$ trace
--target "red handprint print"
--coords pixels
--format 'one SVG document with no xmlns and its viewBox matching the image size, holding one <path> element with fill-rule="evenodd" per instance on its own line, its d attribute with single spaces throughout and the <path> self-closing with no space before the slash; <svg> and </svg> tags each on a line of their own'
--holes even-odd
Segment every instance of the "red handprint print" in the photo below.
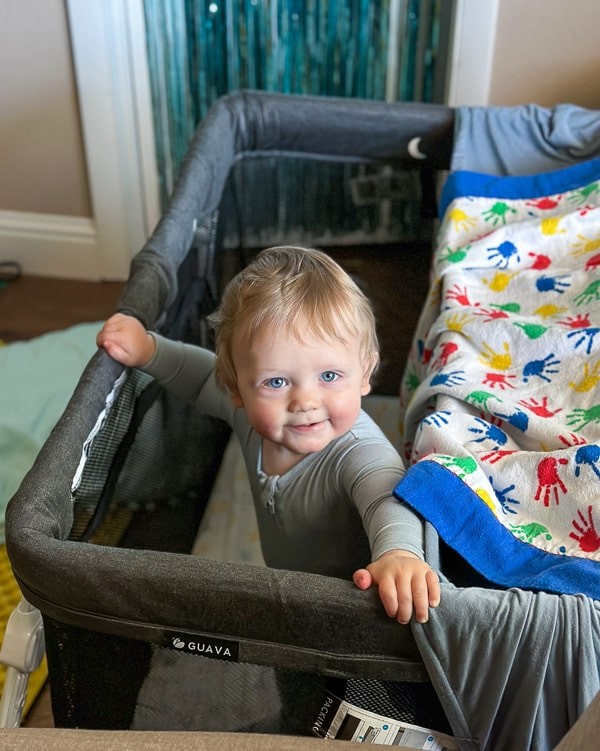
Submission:
<svg viewBox="0 0 600 751">
<path fill-rule="evenodd" d="M 441 369 L 446 366 L 450 357 L 458 351 L 458 346 L 453 342 L 444 342 L 440 348 L 439 354 L 435 361 L 432 364 L 432 368 L 437 369 Z"/>
<path fill-rule="evenodd" d="M 553 457 L 547 457 L 540 461 L 537 468 L 538 485 L 535 496 L 536 501 L 543 499 L 544 506 L 549 506 L 550 496 L 554 494 L 555 503 L 559 505 L 558 492 L 558 488 L 565 494 L 567 489 L 560 477 L 558 473 L 558 464 L 568 464 L 567 458 L 557 459 Z"/>
<path fill-rule="evenodd" d="M 534 200 L 526 201 L 526 205 L 531 206 L 543 210 L 550 210 L 554 208 L 559 205 L 560 200 L 562 196 L 559 194 L 554 198 L 548 197 L 544 197 Z"/>
<path fill-rule="evenodd" d="M 497 373 L 487 372 L 481 384 L 494 389 L 497 385 L 500 390 L 507 388 L 515 389 L 516 387 L 507 379 L 514 379 L 517 377 L 513 375 L 505 375 L 501 373 Z"/>
<path fill-rule="evenodd" d="M 548 268 L 551 264 L 551 260 L 548 256 L 541 254 L 533 253 L 531 252 L 527 255 L 534 258 L 534 262 L 530 268 L 536 270 L 544 270 Z"/>
<path fill-rule="evenodd" d="M 485 323 L 500 319 L 505 319 L 509 317 L 509 314 L 504 310 L 500 308 L 481 308 L 477 311 L 475 311 L 475 315 L 481 316 L 485 316 Z"/>
<path fill-rule="evenodd" d="M 582 552 L 594 552 L 600 549 L 600 537 L 597 533 L 592 515 L 592 505 L 588 505 L 587 520 L 579 509 L 578 511 L 579 523 L 576 519 L 572 520 L 572 526 L 576 529 L 579 534 L 572 532 L 568 535 L 573 539 L 577 541 Z"/>
<path fill-rule="evenodd" d="M 591 326 L 589 315 L 589 313 L 581 314 L 581 313 L 574 316 L 567 316 L 564 320 L 558 321 L 559 325 L 563 325 L 573 330 L 581 328 L 587 328 Z"/>
<path fill-rule="evenodd" d="M 480 456 L 481 461 L 486 462 L 486 461 L 491 464 L 495 464 L 503 458 L 517 452 L 514 450 L 495 450 L 488 453 L 484 454 Z"/>
<path fill-rule="evenodd" d="M 458 304 L 462 306 L 466 306 L 470 307 L 472 304 L 469 298 L 467 289 L 466 285 L 461 288 L 458 284 L 455 284 L 454 287 L 446 292 L 445 298 L 449 300 L 455 300 Z M 479 302 L 474 304 L 478 306 Z"/>
<path fill-rule="evenodd" d="M 555 410 L 551 410 L 548 406 L 548 397 L 545 396 L 539 401 L 533 397 L 528 400 L 520 400 L 518 404 L 529 410 L 538 416 L 544 418 L 549 418 L 555 415 L 563 409 L 559 408 Z"/>
<path fill-rule="evenodd" d="M 558 436 L 559 440 L 567 447 L 585 445 L 587 442 L 585 438 L 578 436 L 571 431 L 568 436 L 562 434 Z"/>
</svg>

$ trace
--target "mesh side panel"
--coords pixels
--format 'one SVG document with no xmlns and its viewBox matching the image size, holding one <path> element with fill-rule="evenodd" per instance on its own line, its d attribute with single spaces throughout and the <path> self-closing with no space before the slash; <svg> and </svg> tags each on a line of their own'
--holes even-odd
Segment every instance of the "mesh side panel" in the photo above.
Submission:
<svg viewBox="0 0 600 751">
<path fill-rule="evenodd" d="M 189 552 L 212 486 L 229 432 L 224 423 L 199 414 L 179 400 L 154 387 L 152 378 L 138 371 L 130 371 L 113 406 L 87 452 L 87 457 L 79 485 L 74 492 L 74 521 L 70 539 L 79 540 L 86 538 L 91 520 L 100 517 L 91 541 L 104 544 L 123 545 L 175 552 Z M 139 410 L 142 399 L 150 402 Z M 141 418 L 136 425 L 136 413 Z"/>
<path fill-rule="evenodd" d="M 137 370 L 127 371 L 101 426 L 85 450 L 86 462 L 77 487 L 73 493 L 74 519 L 70 539 L 109 545 L 122 545 L 180 552 L 190 552 L 230 431 L 224 423 L 198 413 L 156 385 L 151 377 Z M 205 315 L 214 308 L 213 283 L 209 283 L 213 273 L 217 216 L 217 212 L 199 225 L 192 245 L 178 272 L 178 295 L 161 322 L 163 333 L 171 338 L 211 347 L 211 339 L 206 329 Z M 198 278 L 199 271 L 208 278 Z"/>
<path fill-rule="evenodd" d="M 46 650 L 50 680 L 52 709 L 55 727 L 98 729 L 126 729 L 130 727 L 135 710 L 136 698 L 149 666 L 151 654 L 150 646 L 144 642 L 125 639 L 74 627 L 68 627 L 44 615 Z"/>
<path fill-rule="evenodd" d="M 416 683 L 350 679 L 347 682 L 343 698 L 350 703 L 377 714 L 442 732 L 452 735 L 452 731 L 433 686 L 430 682 Z"/>
<path fill-rule="evenodd" d="M 45 618 L 45 627 L 49 645 L 48 662 L 51 673 L 53 712 L 56 726 L 112 729 L 279 733 L 311 736 L 314 723 L 326 697 L 333 695 L 377 714 L 452 734 L 431 683 L 402 683 L 385 681 L 332 679 L 316 674 L 220 660 L 76 628 Z"/>
<path fill-rule="evenodd" d="M 311 160 L 295 156 L 278 156 L 243 158 L 232 167 L 221 208 L 225 220 L 224 246 L 261 247 L 282 244 L 300 244 L 324 246 L 332 244 L 385 243 L 414 240 L 422 236 L 423 206 L 421 196 L 421 173 L 419 169 L 400 168 L 396 165 L 358 165 L 349 163 Z"/>
<path fill-rule="evenodd" d="M 222 661 L 162 648 L 154 648 L 151 668 L 140 690 L 132 728 L 148 730 L 166 728 L 184 730 L 309 734 L 313 720 L 325 694 L 325 679 L 320 676 L 248 664 Z"/>
<path fill-rule="evenodd" d="M 241 663 L 230 663 L 152 646 L 146 643 L 72 627 L 45 617 L 44 624 L 47 638 L 53 714 L 56 727 L 153 730 L 189 730 L 310 734 L 312 724 L 325 696 L 326 682 L 322 676 Z"/>
<path fill-rule="evenodd" d="M 85 463 L 79 482 L 73 492 L 74 508 L 74 520 L 70 538 L 79 541 L 84 537 L 89 524 L 93 516 L 107 480 L 108 473 L 117 451 L 130 427 L 132 415 L 136 400 L 140 394 L 151 382 L 151 378 L 137 371 L 130 371 L 119 389 L 112 405 L 108 410 L 104 420 L 97 433 L 91 439 L 89 446 L 85 451 Z M 134 510 L 137 505 L 132 497 L 129 505 Z"/>
<path fill-rule="evenodd" d="M 216 239 L 218 212 L 214 213 L 198 225 L 194 237 L 193 244 L 178 271 L 178 292 L 175 300 L 161 322 L 161 332 L 173 339 L 201 345 L 210 348 L 212 340 L 206 329 L 206 317 L 217 305 L 217 287 L 216 274 L 217 260 Z"/>
</svg>

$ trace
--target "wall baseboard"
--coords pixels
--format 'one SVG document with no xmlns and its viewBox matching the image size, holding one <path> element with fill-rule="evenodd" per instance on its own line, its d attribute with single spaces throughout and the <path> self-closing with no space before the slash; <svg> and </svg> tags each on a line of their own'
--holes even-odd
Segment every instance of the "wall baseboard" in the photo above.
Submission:
<svg viewBox="0 0 600 751">
<path fill-rule="evenodd" d="M 98 239 L 96 229 L 92 219 L 81 217 L 44 214 L 15 211 L 0 211 L 0 261 L 19 261 L 25 274 L 32 275 L 96 281 L 101 279 L 98 258 Z"/>
</svg>

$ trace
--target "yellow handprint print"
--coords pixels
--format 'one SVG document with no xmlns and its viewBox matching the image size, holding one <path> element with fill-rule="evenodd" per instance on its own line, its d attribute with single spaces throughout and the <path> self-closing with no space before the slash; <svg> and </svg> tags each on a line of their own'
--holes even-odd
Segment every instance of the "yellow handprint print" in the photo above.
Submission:
<svg viewBox="0 0 600 751">
<path fill-rule="evenodd" d="M 591 367 L 588 362 L 584 363 L 583 374 L 581 379 L 578 383 L 572 382 L 569 383 L 570 388 L 579 393 L 583 393 L 593 390 L 600 381 L 600 361 L 596 361 Z"/>
<path fill-rule="evenodd" d="M 542 235 L 550 236 L 552 235 L 565 233 L 567 231 L 563 229 L 559 229 L 559 224 L 563 216 L 558 216 L 556 217 L 547 217 L 542 219 L 540 223 L 540 228 Z"/>
<path fill-rule="evenodd" d="M 486 344 L 483 345 L 483 350 L 479 359 L 481 363 L 496 370 L 508 370 L 512 364 L 512 358 L 511 356 L 508 342 L 504 342 L 502 346 L 503 352 L 497 352 L 488 345 Z"/>
<path fill-rule="evenodd" d="M 454 313 L 446 318 L 446 325 L 449 331 L 453 331 L 464 334 L 464 329 L 474 318 L 465 313 Z"/>
<path fill-rule="evenodd" d="M 590 238 L 578 233 L 577 238 L 581 241 L 574 244 L 573 247 L 574 249 L 572 255 L 574 256 L 578 256 L 597 251 L 600 247 L 600 237 Z"/>
<path fill-rule="evenodd" d="M 554 304 L 547 304 L 537 308 L 534 313 L 543 319 L 555 317 L 567 311 L 568 311 L 568 307 L 560 307 Z"/>
<path fill-rule="evenodd" d="M 462 209 L 456 207 L 451 209 L 448 214 L 448 218 L 452 223 L 455 231 L 465 230 L 474 227 L 476 223 L 475 219 L 471 216 L 465 213 Z"/>
<path fill-rule="evenodd" d="M 506 288 L 516 273 L 515 271 L 511 273 L 503 271 L 497 271 L 491 279 L 483 279 L 483 281 L 493 292 L 501 292 Z"/>
</svg>

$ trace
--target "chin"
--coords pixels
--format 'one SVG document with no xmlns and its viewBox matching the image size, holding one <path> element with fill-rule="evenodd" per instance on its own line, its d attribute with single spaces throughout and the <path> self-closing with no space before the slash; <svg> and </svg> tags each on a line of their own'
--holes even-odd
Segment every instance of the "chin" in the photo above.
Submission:
<svg viewBox="0 0 600 751">
<path fill-rule="evenodd" d="M 316 453 L 326 448 L 331 442 L 334 438 L 330 438 L 327 440 L 323 440 L 308 442 L 296 448 L 297 453 L 304 454 L 309 454 Z"/>
</svg>

